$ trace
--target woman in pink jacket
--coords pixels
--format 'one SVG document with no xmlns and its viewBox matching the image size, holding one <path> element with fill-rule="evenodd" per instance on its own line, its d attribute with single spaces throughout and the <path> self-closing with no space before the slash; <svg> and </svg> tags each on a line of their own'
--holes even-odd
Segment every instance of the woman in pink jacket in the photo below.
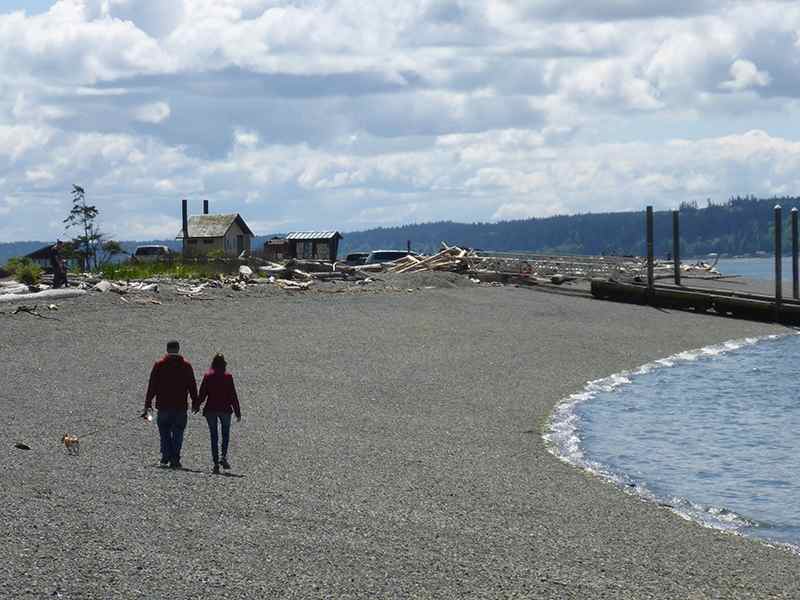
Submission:
<svg viewBox="0 0 800 600">
<path fill-rule="evenodd" d="M 229 443 L 231 418 L 234 412 L 237 420 L 241 421 L 241 411 L 232 375 L 226 372 L 226 362 L 223 354 L 219 353 L 213 357 L 210 370 L 204 374 L 197 400 L 193 406 L 193 412 L 197 413 L 201 405 L 205 402 L 203 413 L 207 420 L 210 434 L 212 456 L 214 463 L 213 472 L 218 474 L 220 465 L 225 469 L 230 469 L 230 465 L 227 459 L 227 452 Z M 221 425 L 222 435 L 222 451 L 220 459 L 218 444 L 219 439 L 218 428 L 218 420 Z"/>
</svg>

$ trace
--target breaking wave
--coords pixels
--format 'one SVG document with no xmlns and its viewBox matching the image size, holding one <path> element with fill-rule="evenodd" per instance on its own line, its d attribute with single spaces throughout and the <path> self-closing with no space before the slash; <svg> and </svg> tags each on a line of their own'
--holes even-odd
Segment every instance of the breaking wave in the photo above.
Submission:
<svg viewBox="0 0 800 600">
<path fill-rule="evenodd" d="M 694 521 L 702 525 L 740 535 L 750 535 L 765 524 L 735 513 L 724 507 L 702 504 L 681 496 L 658 494 L 649 482 L 634 477 L 630 474 L 593 459 L 585 447 L 583 437 L 585 425 L 579 409 L 585 404 L 600 395 L 620 393 L 627 386 L 639 378 L 661 370 L 674 368 L 704 360 L 712 360 L 728 353 L 764 342 L 786 337 L 788 335 L 770 335 L 735 340 L 683 352 L 645 364 L 635 369 L 588 382 L 581 391 L 562 399 L 553 410 L 543 435 L 548 450 L 559 459 L 588 471 L 611 482 L 627 493 L 634 494 L 646 500 L 668 508 L 683 518 Z M 768 537 L 760 537 L 761 541 L 773 542 L 800 554 L 800 545 L 782 540 L 772 540 Z M 621 444 L 626 445 L 626 440 L 621 440 Z"/>
</svg>

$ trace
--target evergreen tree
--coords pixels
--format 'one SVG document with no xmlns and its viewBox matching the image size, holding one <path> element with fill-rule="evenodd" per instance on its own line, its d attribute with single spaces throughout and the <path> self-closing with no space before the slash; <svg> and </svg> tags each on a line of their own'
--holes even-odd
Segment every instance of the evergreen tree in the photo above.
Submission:
<svg viewBox="0 0 800 600">
<path fill-rule="evenodd" d="M 88 271 L 92 266 L 97 264 L 97 248 L 103 237 L 95 222 L 99 210 L 93 205 L 87 205 L 85 198 L 85 190 L 77 185 L 73 185 L 72 196 L 73 205 L 68 215 L 63 222 L 67 225 L 67 229 L 77 226 L 83 233 L 73 238 L 72 243 L 83 271 Z"/>
</svg>

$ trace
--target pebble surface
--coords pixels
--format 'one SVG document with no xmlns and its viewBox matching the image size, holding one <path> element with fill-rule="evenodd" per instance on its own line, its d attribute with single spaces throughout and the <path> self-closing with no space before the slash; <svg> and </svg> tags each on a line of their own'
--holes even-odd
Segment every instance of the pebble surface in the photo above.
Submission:
<svg viewBox="0 0 800 600">
<path fill-rule="evenodd" d="M 545 448 L 541 433 L 554 404 L 591 380 L 683 350 L 729 339 L 785 331 L 777 326 L 550 294 L 515 287 L 457 286 L 432 274 L 422 286 L 360 294 L 229 292 L 217 289 L 204 302 L 162 294 L 162 304 L 123 304 L 115 294 L 93 294 L 60 302 L 52 320 L 0 313 L 0 403 L 3 413 L 4 447 L 0 452 L 0 513 L 5 557 L 0 563 L 0 598 L 108 599 L 113 598 L 671 598 L 800 598 L 799 558 L 783 550 L 695 525 L 555 459 Z M 139 418 L 150 368 L 170 338 L 177 338 L 199 377 L 216 351 L 224 351 L 239 390 L 244 420 L 233 424 L 229 476 L 212 474 L 206 421 L 190 415 L 180 471 L 159 468 L 157 428 Z M 81 436 L 80 456 L 70 456 L 60 442 L 63 433 Z"/>
</svg>

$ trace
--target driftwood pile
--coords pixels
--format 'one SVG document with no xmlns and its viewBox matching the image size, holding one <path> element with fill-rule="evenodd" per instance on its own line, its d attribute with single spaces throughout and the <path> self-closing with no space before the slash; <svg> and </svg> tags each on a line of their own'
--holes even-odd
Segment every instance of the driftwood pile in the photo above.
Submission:
<svg viewBox="0 0 800 600">
<path fill-rule="evenodd" d="M 408 273 L 422 271 L 446 271 L 464 273 L 483 281 L 494 281 L 491 276 L 502 276 L 521 279 L 525 282 L 559 284 L 577 280 L 590 280 L 596 277 L 623 279 L 646 277 L 647 269 L 646 260 L 640 257 L 624 256 L 561 256 L 520 253 L 483 252 L 448 245 L 443 242 L 441 252 L 427 257 L 409 255 L 391 263 L 387 270 L 394 273 Z M 682 273 L 721 277 L 714 264 L 699 263 L 681 265 Z M 669 261 L 655 261 L 654 272 L 656 278 L 672 277 L 673 263 Z"/>
<path fill-rule="evenodd" d="M 559 272 L 564 270 L 550 261 L 546 264 L 541 261 L 534 262 L 514 256 L 484 255 L 474 250 L 452 246 L 442 243 L 443 248 L 439 253 L 426 257 L 409 255 L 394 262 L 387 270 L 394 273 L 408 273 L 424 271 L 447 271 L 467 274 L 474 282 L 498 283 L 499 279 L 507 280 L 512 277 L 516 280 L 523 278 L 525 283 L 560 284 L 575 280 L 576 276 Z"/>
<path fill-rule="evenodd" d="M 443 243 L 444 249 L 437 254 L 426 257 L 409 255 L 396 261 L 386 270 L 396 273 L 401 273 L 421 271 L 456 271 L 463 272 L 470 270 L 477 256 L 474 251 L 455 247 L 450 247 Z"/>
</svg>

